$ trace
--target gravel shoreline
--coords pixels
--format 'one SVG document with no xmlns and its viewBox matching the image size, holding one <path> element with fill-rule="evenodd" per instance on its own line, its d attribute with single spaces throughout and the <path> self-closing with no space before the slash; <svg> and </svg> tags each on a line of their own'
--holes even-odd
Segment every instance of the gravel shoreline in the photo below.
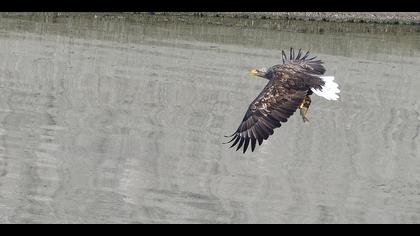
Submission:
<svg viewBox="0 0 420 236">
<path fill-rule="evenodd" d="M 420 12 L 202 12 L 198 13 L 186 12 L 171 12 L 169 13 L 157 13 L 155 14 L 176 15 L 187 15 L 217 17 L 253 18 L 258 19 L 280 19 L 303 20 L 321 21 L 338 22 L 374 23 L 389 24 L 409 24 L 420 25 Z"/>
<path fill-rule="evenodd" d="M 99 13 L 93 12 L 76 13 L 68 12 L 31 12 L 2 12 L 1 16 L 15 17 L 42 16 L 62 17 L 63 16 L 82 16 L 107 17 L 125 18 L 130 17 L 156 15 L 174 17 L 206 17 L 215 19 L 218 18 L 222 21 L 225 19 L 247 19 L 280 20 L 316 21 L 333 22 L 371 23 L 389 25 L 389 24 L 414 25 L 420 25 L 420 12 L 103 12 Z"/>
</svg>

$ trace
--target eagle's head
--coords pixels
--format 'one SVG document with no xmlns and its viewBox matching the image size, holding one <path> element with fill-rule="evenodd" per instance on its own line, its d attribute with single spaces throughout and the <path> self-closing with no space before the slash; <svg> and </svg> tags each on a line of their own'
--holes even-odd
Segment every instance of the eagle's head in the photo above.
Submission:
<svg viewBox="0 0 420 236">
<path fill-rule="evenodd" d="M 257 76 L 268 79 L 271 79 L 271 74 L 272 76 L 271 70 L 270 70 L 266 68 L 263 68 L 259 69 L 253 69 L 249 71 L 250 75 Z"/>
</svg>

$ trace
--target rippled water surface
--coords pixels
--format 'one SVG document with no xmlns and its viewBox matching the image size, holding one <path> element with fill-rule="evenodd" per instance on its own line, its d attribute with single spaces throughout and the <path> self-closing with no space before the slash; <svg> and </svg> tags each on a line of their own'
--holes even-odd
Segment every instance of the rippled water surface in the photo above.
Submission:
<svg viewBox="0 0 420 236">
<path fill-rule="evenodd" d="M 328 23 L 300 23 L 299 30 L 293 30 L 294 26 L 274 28 L 229 26 L 167 21 L 136 21 L 116 18 L 62 17 L 51 19 L 47 17 L 24 18 L 0 16 L 0 223 L 420 223 L 420 32 L 361 30 L 357 24 L 344 24 L 336 30 Z M 303 123 L 297 113 L 266 142 L 253 153 L 242 154 L 221 144 L 238 126 L 249 104 L 265 85 L 266 81 L 246 74 L 250 68 L 269 66 L 280 62 L 280 50 L 291 46 L 307 49 L 324 61 L 328 74 L 335 75 L 341 86 L 341 100 L 333 102 L 313 97 L 308 123 Z"/>
</svg>

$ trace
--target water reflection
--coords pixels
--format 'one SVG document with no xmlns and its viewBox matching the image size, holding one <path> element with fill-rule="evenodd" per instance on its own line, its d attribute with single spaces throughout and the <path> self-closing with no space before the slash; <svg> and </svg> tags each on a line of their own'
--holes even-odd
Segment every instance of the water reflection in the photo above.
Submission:
<svg viewBox="0 0 420 236">
<path fill-rule="evenodd" d="M 359 24 L 346 24 L 344 31 L 329 23 L 279 23 L 278 28 L 262 27 L 250 28 L 203 24 L 175 23 L 154 18 L 145 18 L 141 20 L 80 17 L 41 17 L 15 18 L 2 16 L 0 30 L 0 222 L 23 223 L 47 222 L 74 223 L 186 223 L 305 223 L 420 222 L 417 197 L 420 191 L 418 148 L 420 125 L 420 109 L 418 101 L 420 52 L 419 33 L 410 31 L 361 30 Z M 325 61 L 328 73 L 336 76 L 342 87 L 342 98 L 337 104 L 314 98 L 309 124 L 303 125 L 297 116 L 276 131 L 272 139 L 246 156 L 221 144 L 224 134 L 230 133 L 236 128 L 248 105 L 266 82 L 247 76 L 247 70 L 280 62 L 279 50 L 290 46 L 308 48 Z"/>
</svg>

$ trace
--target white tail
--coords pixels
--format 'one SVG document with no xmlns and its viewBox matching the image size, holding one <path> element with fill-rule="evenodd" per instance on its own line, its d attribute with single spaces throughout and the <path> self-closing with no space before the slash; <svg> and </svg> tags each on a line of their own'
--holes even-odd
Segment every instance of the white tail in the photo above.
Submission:
<svg viewBox="0 0 420 236">
<path fill-rule="evenodd" d="M 336 82 L 334 82 L 334 76 L 320 76 L 320 77 L 325 83 L 321 90 L 314 89 L 310 89 L 317 95 L 325 98 L 328 100 L 336 100 L 339 98 L 338 94 L 340 91 Z"/>
</svg>

